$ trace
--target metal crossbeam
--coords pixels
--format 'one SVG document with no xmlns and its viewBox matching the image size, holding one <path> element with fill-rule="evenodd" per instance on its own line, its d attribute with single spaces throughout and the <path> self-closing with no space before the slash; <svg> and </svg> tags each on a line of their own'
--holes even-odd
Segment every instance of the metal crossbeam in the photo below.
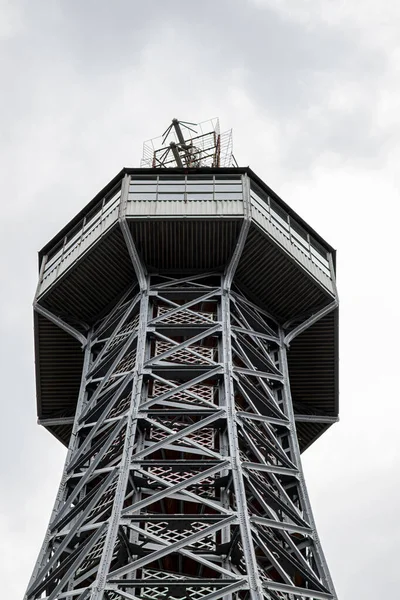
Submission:
<svg viewBox="0 0 400 600">
<path fill-rule="evenodd" d="M 86 343 L 80 397 L 63 478 L 49 527 L 25 600 L 133 600 L 140 599 L 235 600 L 288 600 L 294 597 L 327 600 L 336 598 L 318 539 L 304 481 L 296 433 L 295 421 L 330 422 L 329 416 L 295 415 L 291 401 L 285 334 L 270 316 L 230 286 L 241 251 L 239 246 L 224 276 L 211 274 L 181 278 L 148 276 L 135 252 L 131 255 L 140 278 L 140 294 L 125 296 L 89 334 Z M 244 226 L 239 241 L 243 246 L 248 229 Z M 131 243 L 129 230 L 124 230 L 125 237 Z M 167 330 L 168 322 L 173 322 L 173 330 Z"/>
</svg>

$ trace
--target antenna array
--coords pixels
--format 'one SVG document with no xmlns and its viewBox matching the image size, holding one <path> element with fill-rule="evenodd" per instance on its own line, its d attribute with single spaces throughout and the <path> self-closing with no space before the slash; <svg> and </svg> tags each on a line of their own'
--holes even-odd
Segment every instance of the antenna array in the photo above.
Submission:
<svg viewBox="0 0 400 600">
<path fill-rule="evenodd" d="M 235 160 L 232 153 L 232 130 L 220 134 L 219 120 L 216 118 L 197 124 L 174 119 L 161 137 L 151 139 L 145 142 L 143 148 L 143 155 L 140 167 L 147 168 L 178 167 L 187 168 L 210 167 L 214 168 L 235 166 Z"/>
</svg>

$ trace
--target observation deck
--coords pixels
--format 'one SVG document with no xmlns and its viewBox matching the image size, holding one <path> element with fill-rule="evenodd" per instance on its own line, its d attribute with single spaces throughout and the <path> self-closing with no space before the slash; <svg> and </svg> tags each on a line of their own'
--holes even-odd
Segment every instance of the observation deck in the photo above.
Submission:
<svg viewBox="0 0 400 600">
<path fill-rule="evenodd" d="M 79 390 L 83 359 L 82 345 L 87 332 L 128 289 L 137 282 L 130 248 L 123 228 L 128 228 L 141 259 L 149 273 L 180 275 L 224 271 L 240 240 L 243 223 L 248 223 L 248 230 L 233 284 L 256 304 L 269 313 L 284 330 L 290 347 L 288 355 L 292 397 L 300 446 L 303 451 L 336 420 L 338 414 L 337 295 L 335 283 L 335 251 L 249 168 L 124 168 L 39 254 L 40 277 L 35 300 L 35 333 L 38 413 L 39 421 L 64 443 L 68 444 Z"/>
</svg>

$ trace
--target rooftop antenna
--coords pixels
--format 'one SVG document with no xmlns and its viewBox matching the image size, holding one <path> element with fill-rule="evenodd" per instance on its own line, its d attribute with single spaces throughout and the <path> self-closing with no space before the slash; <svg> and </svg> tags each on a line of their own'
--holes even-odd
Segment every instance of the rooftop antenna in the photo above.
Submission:
<svg viewBox="0 0 400 600">
<path fill-rule="evenodd" d="M 161 137 L 150 140 L 144 143 L 143 156 L 140 167 L 158 168 L 169 167 L 190 168 L 209 167 L 215 168 L 235 165 L 232 153 L 232 130 L 220 134 L 219 123 L 217 118 L 198 124 L 192 122 L 182 121 L 174 118 Z"/>
<path fill-rule="evenodd" d="M 199 166 L 194 164 L 198 151 L 193 145 L 193 140 L 189 138 L 188 142 L 185 140 L 181 126 L 196 134 L 196 130 L 188 126 L 191 125 L 196 126 L 195 123 L 180 121 L 174 117 L 171 124 L 163 134 L 163 144 L 170 134 L 173 127 L 178 141 L 179 142 L 171 141 L 169 146 L 174 156 L 176 162 L 179 167 L 184 167 Z M 181 162 L 183 157 L 185 165 Z"/>
</svg>

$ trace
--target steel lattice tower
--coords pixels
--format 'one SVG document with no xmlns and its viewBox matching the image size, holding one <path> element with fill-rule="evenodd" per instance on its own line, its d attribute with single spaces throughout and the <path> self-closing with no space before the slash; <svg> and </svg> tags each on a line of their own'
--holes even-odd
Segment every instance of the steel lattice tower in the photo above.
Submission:
<svg viewBox="0 0 400 600">
<path fill-rule="evenodd" d="M 123 170 L 40 252 L 40 279 L 34 303 L 38 409 L 39 421 L 69 448 L 65 468 L 45 539 L 25 596 L 26 600 L 240 600 L 327 600 L 337 598 L 317 535 L 299 456 L 337 419 L 337 298 L 333 249 L 249 169 L 230 166 L 230 137 L 221 136 L 215 126 L 185 139 L 186 128 L 175 120 L 167 135 L 175 132 L 175 140 L 157 150 L 145 148 L 145 167 Z"/>
</svg>

